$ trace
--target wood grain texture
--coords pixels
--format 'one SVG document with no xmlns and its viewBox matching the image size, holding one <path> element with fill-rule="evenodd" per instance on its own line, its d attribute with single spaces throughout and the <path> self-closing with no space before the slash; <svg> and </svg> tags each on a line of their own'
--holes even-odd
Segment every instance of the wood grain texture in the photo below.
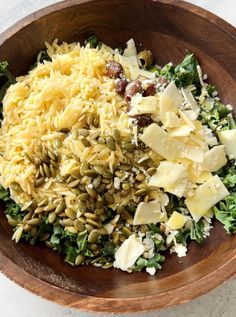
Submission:
<svg viewBox="0 0 236 317">
<path fill-rule="evenodd" d="M 216 85 L 222 99 L 225 103 L 235 104 L 236 96 L 236 30 L 224 21 L 204 10 L 181 1 L 123 0 L 113 0 L 85 1 L 67 0 L 39 11 L 22 20 L 0 36 L 0 60 L 8 60 L 14 73 L 21 74 L 27 71 L 38 51 L 44 47 L 44 41 L 52 42 L 56 37 L 61 41 L 82 41 L 90 35 L 95 34 L 106 43 L 114 47 L 121 46 L 131 37 L 144 48 L 152 49 L 159 65 L 172 61 L 176 63 L 182 59 L 187 50 L 195 53 L 199 59 L 204 70 L 209 75 L 210 81 Z M 208 291 L 236 273 L 236 237 L 228 236 L 217 221 L 211 235 L 201 246 L 191 242 L 188 254 L 180 265 L 178 257 L 168 255 L 162 270 L 154 277 L 141 273 L 128 274 L 114 269 L 104 270 L 90 266 L 86 267 L 73 268 L 66 264 L 59 255 L 40 245 L 33 247 L 23 243 L 17 245 L 11 241 L 11 231 L 1 211 L 0 218 L 0 268 L 6 276 L 36 294 L 61 304 L 86 310 L 109 312 L 127 312 L 151 310 L 185 302 Z"/>
</svg>

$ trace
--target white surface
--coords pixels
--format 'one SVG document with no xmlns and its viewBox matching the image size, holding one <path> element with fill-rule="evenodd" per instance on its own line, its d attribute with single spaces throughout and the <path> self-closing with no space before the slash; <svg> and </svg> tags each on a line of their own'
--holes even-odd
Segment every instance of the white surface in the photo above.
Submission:
<svg viewBox="0 0 236 317">
<path fill-rule="evenodd" d="M 71 309 L 64 308 L 44 300 L 31 294 L 18 286 L 0 274 L 0 316 L 3 317 L 83 317 L 91 317 L 95 314 L 85 313 Z M 189 303 L 157 312 L 141 314 L 134 314 L 131 316 L 138 317 L 144 316 L 149 317 L 234 317 L 236 310 L 236 279 L 228 282 L 209 293 L 194 300 Z M 22 17 L 42 7 L 60 1 L 50 0 L 0 0 L 0 33 Z M 212 11 L 236 26 L 236 19 L 235 0 L 191 0 L 191 2 Z M 96 314 L 97 317 L 104 316 L 104 314 Z"/>
</svg>

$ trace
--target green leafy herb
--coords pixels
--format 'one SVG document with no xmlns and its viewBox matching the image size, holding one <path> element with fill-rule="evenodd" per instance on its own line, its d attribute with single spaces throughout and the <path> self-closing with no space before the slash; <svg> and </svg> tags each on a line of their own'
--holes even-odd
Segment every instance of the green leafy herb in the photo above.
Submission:
<svg viewBox="0 0 236 317">
<path fill-rule="evenodd" d="M 230 234 L 235 234 L 236 232 L 236 192 L 232 193 L 230 194 L 232 195 L 227 196 L 224 200 L 220 202 L 213 208 L 215 215 L 216 219 L 217 219 L 223 224 L 226 231 Z"/>
<path fill-rule="evenodd" d="M 86 247 L 88 236 L 87 230 L 84 231 L 78 234 L 77 238 L 78 252 L 79 253 L 83 252 L 86 248 Z"/>
<path fill-rule="evenodd" d="M 100 48 L 102 44 L 103 43 L 99 41 L 95 35 L 92 35 L 94 36 L 90 36 L 88 39 L 87 38 L 84 42 L 85 45 L 89 44 L 90 46 L 90 48 L 98 48 L 96 47 Z"/>
<path fill-rule="evenodd" d="M 196 223 L 194 220 L 193 224 L 190 229 L 190 239 L 195 241 L 200 244 L 204 241 L 204 224 L 202 220 L 200 220 Z"/>
<path fill-rule="evenodd" d="M 160 74 L 167 78 L 169 80 L 174 80 L 177 87 L 184 87 L 194 84 L 198 92 L 199 95 L 201 90 L 201 87 L 198 74 L 197 69 L 198 62 L 196 57 L 192 54 L 188 54 L 181 63 L 174 67 L 174 66 L 170 63 L 166 65 L 161 69 Z"/>
<path fill-rule="evenodd" d="M 15 77 L 12 74 L 8 69 L 9 64 L 7 63 L 9 62 L 3 61 L 5 62 L 0 62 L 0 77 L 1 81 L 0 94 L 0 103 L 1 103 L 3 99 L 7 89 L 10 85 L 15 83 L 16 81 Z"/>
<path fill-rule="evenodd" d="M 102 253 L 104 257 L 113 257 L 115 252 L 115 247 L 113 243 L 109 241 L 108 242 L 104 242 L 103 244 Z"/>
<path fill-rule="evenodd" d="M 155 257 L 149 259 L 145 259 L 141 257 L 137 260 L 134 266 L 134 270 L 136 271 L 140 271 L 144 268 L 149 268 L 154 267 L 156 269 L 161 269 L 162 267 L 160 263 L 164 262 L 165 259 L 166 258 L 158 253 L 153 256 Z"/>
<path fill-rule="evenodd" d="M 70 264 L 73 265 L 74 265 L 76 257 L 77 257 L 78 253 L 77 249 L 74 247 L 69 245 L 66 250 L 66 254 L 65 261 Z"/>
</svg>

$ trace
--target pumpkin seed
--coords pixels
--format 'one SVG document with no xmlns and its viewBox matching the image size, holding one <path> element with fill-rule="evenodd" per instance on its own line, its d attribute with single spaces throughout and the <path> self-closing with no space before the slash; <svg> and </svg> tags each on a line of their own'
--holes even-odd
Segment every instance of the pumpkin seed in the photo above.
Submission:
<svg viewBox="0 0 236 317">
<path fill-rule="evenodd" d="M 123 242 L 122 243 L 126 240 L 126 236 L 125 236 L 121 234 L 119 236 L 119 241 Z"/>
<path fill-rule="evenodd" d="M 108 233 L 106 229 L 102 227 L 102 228 L 97 229 L 100 234 L 103 235 L 108 235 Z"/>
<path fill-rule="evenodd" d="M 107 191 L 104 195 L 104 197 L 107 203 L 109 204 L 113 204 L 114 203 L 114 199 Z"/>
<path fill-rule="evenodd" d="M 73 209 L 67 208 L 65 211 L 65 212 L 68 217 L 69 218 L 74 220 L 76 218 L 76 214 L 75 211 L 71 210 Z"/>
<path fill-rule="evenodd" d="M 156 173 L 156 168 L 155 167 L 151 167 L 147 169 L 147 173 L 152 176 L 153 175 Z"/>
<path fill-rule="evenodd" d="M 66 206 L 64 202 L 65 201 L 61 201 L 59 204 L 59 206 L 58 204 L 55 210 L 55 213 L 58 214 L 59 214 L 64 211 Z"/>
<path fill-rule="evenodd" d="M 100 136 L 99 138 L 98 136 L 97 143 L 100 144 L 105 144 L 106 142 L 105 138 Z"/>
<path fill-rule="evenodd" d="M 101 181 L 101 175 L 98 175 L 95 179 L 94 177 L 93 183 L 92 181 L 93 186 L 95 189 L 100 185 Z"/>
<path fill-rule="evenodd" d="M 76 229 L 80 232 L 84 231 L 85 229 L 85 227 L 83 223 L 77 219 L 76 219 L 73 224 Z"/>
<path fill-rule="evenodd" d="M 47 153 L 48 157 L 54 161 L 57 161 L 57 155 L 54 153 L 48 150 Z"/>
<path fill-rule="evenodd" d="M 47 164 L 50 163 L 50 159 L 49 158 L 46 154 L 41 157 L 41 161 Z"/>
<path fill-rule="evenodd" d="M 50 176 L 50 170 L 47 164 L 44 163 L 43 165 L 43 169 L 45 174 L 49 179 Z"/>
<path fill-rule="evenodd" d="M 57 207 L 55 204 L 51 203 L 52 204 L 48 204 L 44 209 L 44 211 L 49 212 L 54 211 Z"/>
<path fill-rule="evenodd" d="M 92 226 L 97 228 L 101 226 L 100 225 L 98 222 L 91 219 L 88 219 L 86 220 L 87 224 L 88 224 Z"/>
<path fill-rule="evenodd" d="M 80 254 L 76 257 L 75 261 L 75 265 L 78 266 L 82 264 L 85 259 L 85 257 L 81 254 Z"/>
<path fill-rule="evenodd" d="M 66 182 L 68 184 L 75 179 L 70 175 L 67 179 Z"/>
<path fill-rule="evenodd" d="M 71 188 L 71 191 L 77 196 L 82 192 L 77 188 Z"/>
<path fill-rule="evenodd" d="M 45 197 L 38 202 L 38 207 L 41 207 L 47 204 L 48 203 L 48 199 L 49 198 Z"/>
<path fill-rule="evenodd" d="M 80 172 L 81 176 L 84 176 L 84 171 L 89 169 L 88 166 L 88 164 L 86 163 L 82 163 L 80 167 Z"/>
<path fill-rule="evenodd" d="M 65 226 L 73 226 L 74 225 L 74 221 L 71 219 L 63 219 L 63 222 Z"/>
<path fill-rule="evenodd" d="M 146 188 L 142 188 L 138 190 L 135 192 L 136 197 L 137 196 L 141 196 L 145 195 L 150 191 Z"/>
<path fill-rule="evenodd" d="M 94 251 L 98 250 L 98 245 L 95 243 L 90 243 L 86 246 L 91 250 Z"/>
<path fill-rule="evenodd" d="M 145 180 L 146 178 L 144 174 L 143 173 L 139 173 L 141 174 L 136 175 L 136 180 L 141 181 L 141 182 Z"/>
<path fill-rule="evenodd" d="M 89 142 L 90 141 L 85 138 L 81 138 L 80 140 L 85 147 L 90 147 L 91 145 L 91 143 Z"/>
<path fill-rule="evenodd" d="M 49 212 L 48 218 L 48 222 L 51 224 L 55 222 L 57 216 L 55 212 L 51 212 L 50 214 Z"/>
<path fill-rule="evenodd" d="M 93 189 L 92 189 L 87 186 L 86 185 L 86 190 L 89 195 L 90 196 L 95 199 L 96 199 L 98 195 L 97 196 L 97 192 Z"/>
<path fill-rule="evenodd" d="M 56 171 L 53 165 L 51 163 L 50 165 L 50 172 L 52 176 L 52 177 L 56 177 Z"/>
<path fill-rule="evenodd" d="M 33 238 L 35 238 L 37 235 L 38 231 L 37 227 L 34 227 L 32 228 L 30 233 Z"/>
<path fill-rule="evenodd" d="M 76 228 L 72 226 L 67 226 L 66 225 L 65 230 L 69 231 L 69 232 L 74 234 L 78 233 L 78 232 Z"/>
<path fill-rule="evenodd" d="M 116 145 L 114 139 L 110 136 L 106 138 L 106 144 L 108 148 L 112 151 L 115 151 L 116 149 Z"/>
<path fill-rule="evenodd" d="M 97 173 L 93 170 L 88 170 L 90 169 L 84 171 L 84 175 L 88 176 L 93 178 L 97 176 Z"/>
<path fill-rule="evenodd" d="M 96 220 L 97 218 L 97 216 L 96 215 L 92 213 L 87 212 L 83 215 L 87 218 Z"/>
<path fill-rule="evenodd" d="M 93 243 L 96 242 L 100 235 L 100 233 L 95 229 L 93 230 L 89 233 L 88 240 L 89 243 Z"/>
<path fill-rule="evenodd" d="M 59 167 L 57 162 L 55 161 L 51 161 L 50 164 L 54 166 L 52 167 L 58 168 Z"/>
<path fill-rule="evenodd" d="M 82 213 L 87 211 L 87 205 L 85 201 L 86 200 L 79 200 L 78 203 L 78 208 L 81 213 L 82 211 Z"/>
<path fill-rule="evenodd" d="M 28 160 L 29 162 L 33 162 L 32 158 L 30 156 L 27 152 L 24 152 L 24 155 L 27 161 Z"/>
<path fill-rule="evenodd" d="M 114 245 L 118 244 L 119 240 L 119 233 L 117 231 L 113 231 L 115 232 L 112 232 L 112 241 Z"/>
<path fill-rule="evenodd" d="M 39 173 L 43 178 L 45 176 L 44 169 L 43 170 L 43 165 L 40 165 L 39 168 Z"/>
<path fill-rule="evenodd" d="M 49 236 L 50 238 L 50 233 L 46 233 L 42 235 L 39 240 L 42 242 L 48 240 Z"/>
<path fill-rule="evenodd" d="M 122 145 L 122 149 L 126 151 L 131 152 L 135 150 L 136 149 L 136 145 L 132 143 L 126 143 Z"/>
<path fill-rule="evenodd" d="M 34 158 L 34 162 L 36 165 L 40 165 L 41 163 L 41 159 L 39 157 L 35 156 Z"/>
<path fill-rule="evenodd" d="M 85 226 L 86 230 L 90 233 L 93 229 L 94 231 L 94 227 L 93 226 L 89 224 L 85 224 Z"/>
<path fill-rule="evenodd" d="M 34 211 L 35 214 L 39 214 L 43 212 L 44 211 L 44 207 L 37 207 Z"/>
<path fill-rule="evenodd" d="M 103 265 L 102 266 L 103 269 L 108 269 L 114 266 L 112 265 L 114 264 L 107 262 L 109 263 L 107 263 Z"/>
<path fill-rule="evenodd" d="M 117 214 L 120 214 L 125 210 L 125 206 L 121 205 L 119 206 L 118 206 L 116 210 Z"/>
<path fill-rule="evenodd" d="M 7 214 L 7 219 L 10 226 L 12 227 L 16 227 L 18 223 L 17 221 L 12 218 L 8 215 Z"/>
<path fill-rule="evenodd" d="M 35 179 L 34 186 L 35 187 L 40 187 L 44 182 L 44 178 L 42 177 L 40 178 L 36 180 Z"/>
<path fill-rule="evenodd" d="M 87 193 L 83 193 L 79 195 L 78 198 L 80 200 L 87 200 L 89 198 L 89 194 Z"/>
<path fill-rule="evenodd" d="M 122 230 L 123 234 L 128 237 L 132 234 L 130 230 L 126 227 L 123 227 Z"/>
<path fill-rule="evenodd" d="M 97 173 L 98 174 L 102 175 L 106 172 L 103 166 L 97 165 L 96 165 L 93 167 L 94 169 Z"/>
<path fill-rule="evenodd" d="M 86 129 L 80 129 L 78 132 L 80 136 L 86 137 L 89 136 L 89 131 Z"/>
<path fill-rule="evenodd" d="M 17 228 L 12 237 L 12 240 L 15 240 L 16 243 L 18 243 L 23 233 L 23 226 L 21 226 Z"/>
<path fill-rule="evenodd" d="M 121 214 L 121 218 L 124 220 L 132 219 L 131 218 L 131 216 L 127 210 L 124 210 Z"/>
<path fill-rule="evenodd" d="M 69 183 L 68 185 L 70 188 L 74 188 L 75 187 L 80 183 L 80 179 L 76 179 L 78 180 L 75 180 Z"/>
<path fill-rule="evenodd" d="M 120 164 L 120 169 L 124 171 L 127 171 L 131 169 L 131 166 L 127 164 L 122 164 L 121 166 Z"/>
<path fill-rule="evenodd" d="M 113 136 L 114 140 L 118 143 L 120 143 L 121 139 L 121 135 L 119 130 L 117 129 L 116 128 L 113 132 Z"/>
<path fill-rule="evenodd" d="M 22 211 L 34 209 L 38 206 L 37 205 L 35 201 L 36 200 L 32 200 L 30 201 L 24 205 L 21 209 Z"/>
<path fill-rule="evenodd" d="M 115 173 L 115 174 L 118 178 L 122 178 L 124 176 L 124 172 L 119 170 L 118 169 Z"/>
<path fill-rule="evenodd" d="M 26 224 L 25 226 L 24 224 L 23 231 L 25 232 L 29 232 L 30 231 L 32 227 L 30 225 Z"/>
<path fill-rule="evenodd" d="M 129 183 L 123 183 L 122 186 L 122 188 L 126 191 L 130 189 L 131 187 Z"/>
<path fill-rule="evenodd" d="M 37 226 L 41 225 L 42 221 L 42 220 L 38 218 L 33 218 L 35 219 L 31 219 L 27 221 L 27 224 L 31 226 Z"/>
<path fill-rule="evenodd" d="M 127 190 L 121 190 L 120 195 L 121 197 L 125 197 L 130 194 L 130 190 L 125 191 Z"/>
</svg>

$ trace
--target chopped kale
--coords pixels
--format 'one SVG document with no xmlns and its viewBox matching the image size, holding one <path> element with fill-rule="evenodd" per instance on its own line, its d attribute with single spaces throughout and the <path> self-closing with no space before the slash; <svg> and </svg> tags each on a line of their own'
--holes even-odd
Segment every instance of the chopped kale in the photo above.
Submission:
<svg viewBox="0 0 236 317">
<path fill-rule="evenodd" d="M 85 45 L 89 44 L 91 48 L 98 48 L 96 47 L 100 48 L 102 44 L 102 42 L 98 40 L 96 36 L 94 35 L 92 36 L 91 36 L 87 39 L 84 41 L 84 45 Z"/>
<path fill-rule="evenodd" d="M 213 209 L 215 214 L 216 219 L 220 221 L 224 226 L 225 230 L 230 234 L 235 234 L 236 232 L 236 192 L 232 193 L 223 200 L 216 205 Z"/>
<path fill-rule="evenodd" d="M 201 87 L 197 70 L 198 61 L 196 57 L 192 54 L 188 54 L 181 63 L 176 66 L 174 66 L 170 63 L 164 66 L 160 71 L 160 75 L 164 76 L 168 80 L 172 81 L 174 80 L 177 87 L 182 88 L 180 87 L 185 87 L 191 85 L 195 85 L 197 91 L 197 95 L 199 95 L 201 91 Z"/>
</svg>

